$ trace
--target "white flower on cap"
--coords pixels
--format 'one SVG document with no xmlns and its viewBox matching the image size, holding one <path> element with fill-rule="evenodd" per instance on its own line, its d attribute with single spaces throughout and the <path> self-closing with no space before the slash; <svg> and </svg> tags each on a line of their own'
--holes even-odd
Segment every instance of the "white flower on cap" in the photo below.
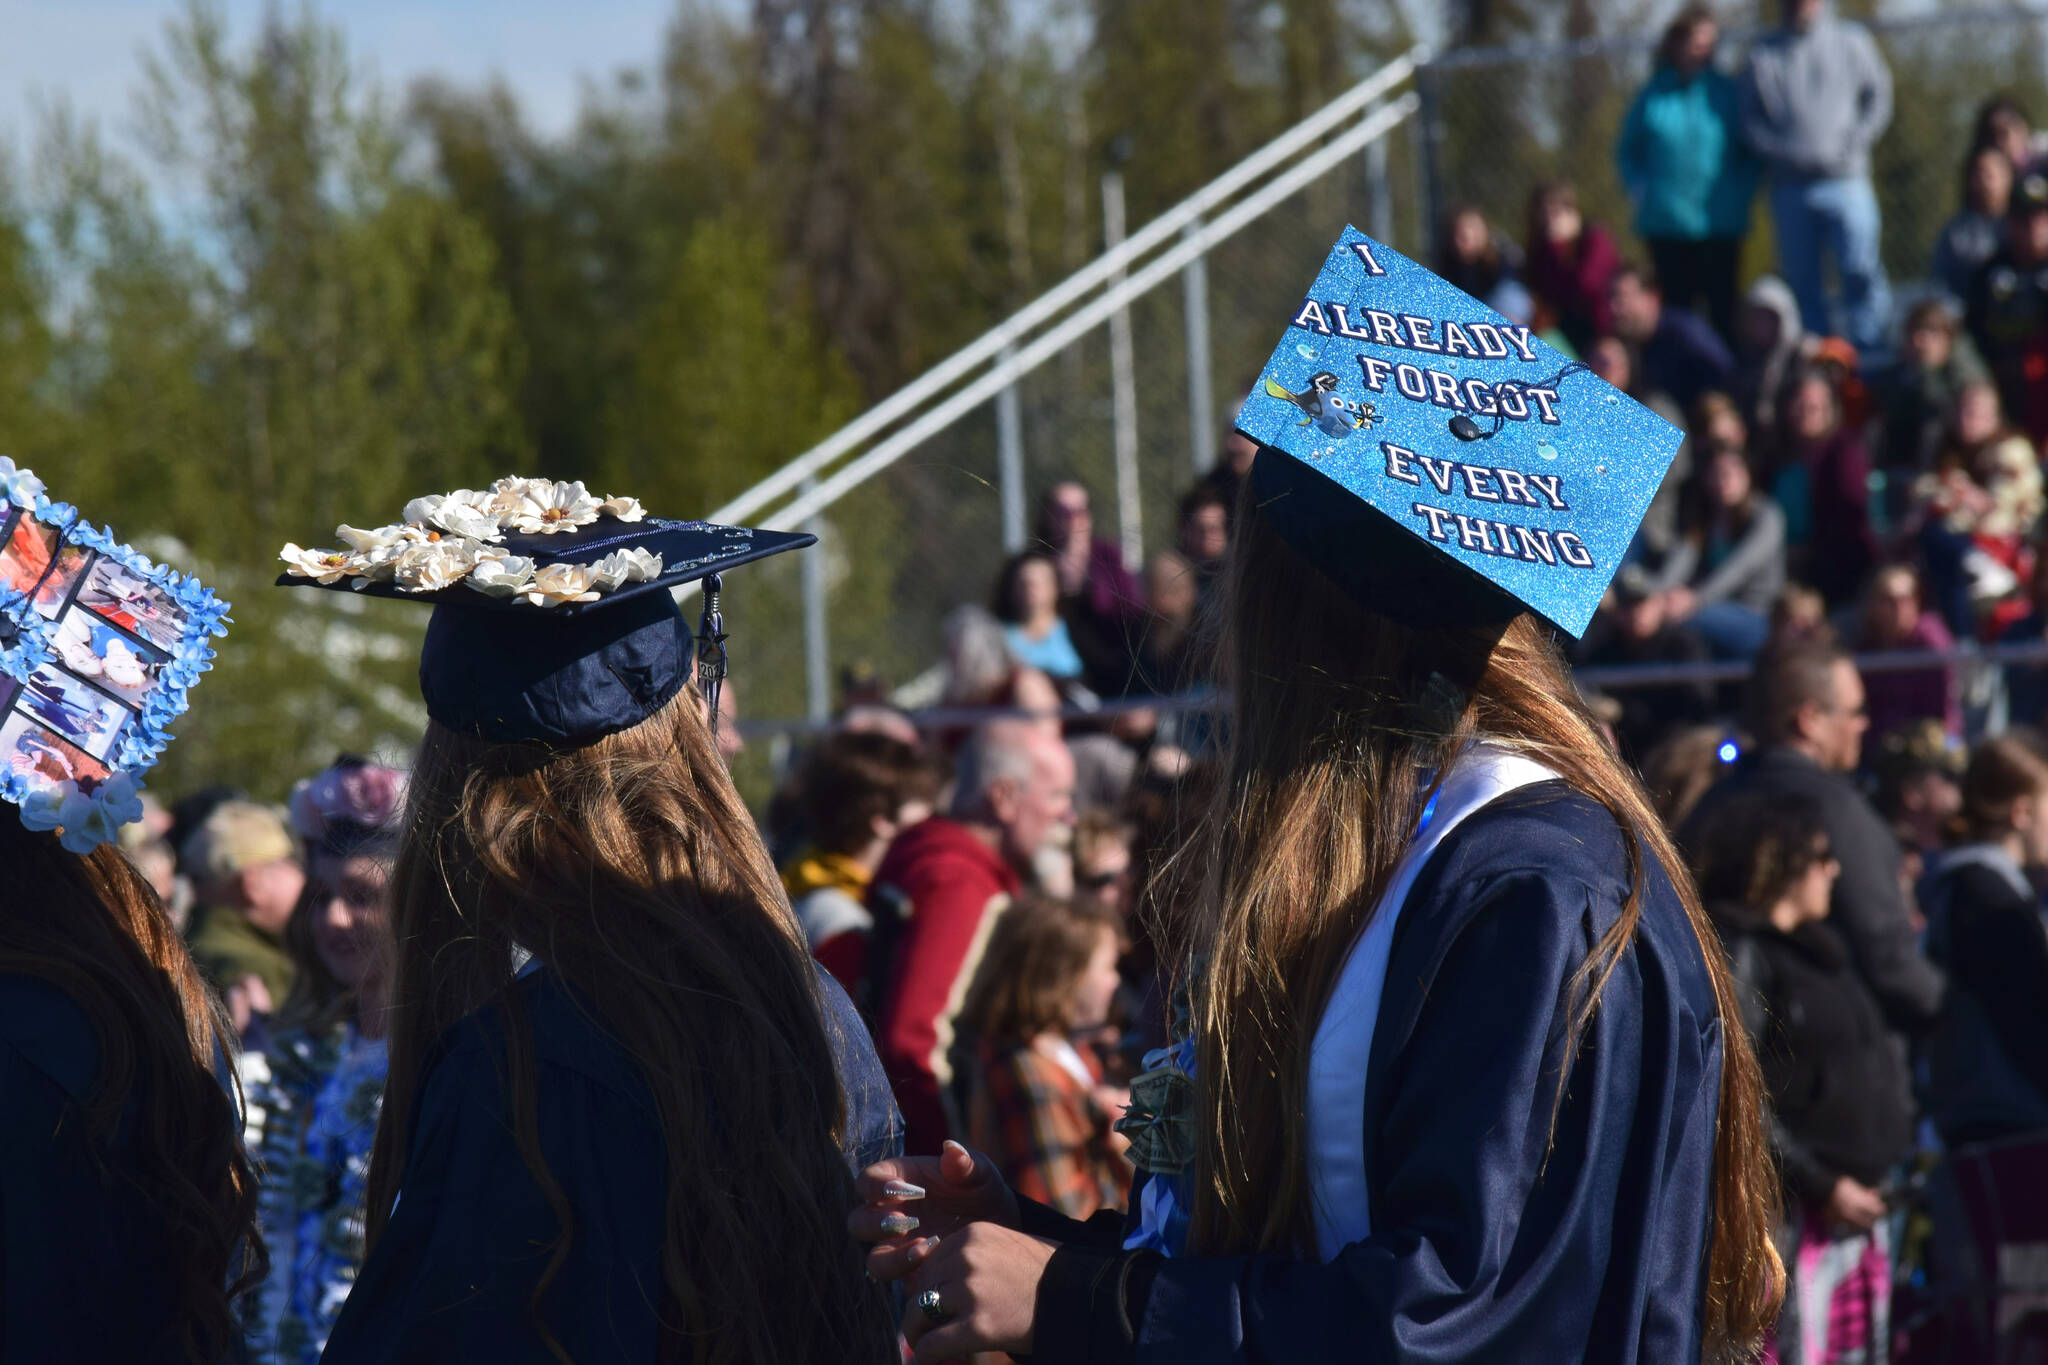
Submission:
<svg viewBox="0 0 2048 1365">
<path fill-rule="evenodd" d="M 630 497 L 607 497 L 600 505 L 600 512 L 626 522 L 638 522 L 645 517 L 645 510 L 637 499 Z"/>
<path fill-rule="evenodd" d="M 530 604 L 538 606 L 552 606 L 566 603 L 597 601 L 600 595 L 596 588 L 598 576 L 593 566 L 558 563 L 539 570 L 519 594 Z"/>
<path fill-rule="evenodd" d="M 534 574 L 534 561 L 530 558 L 512 555 L 500 549 L 489 549 L 479 554 L 467 581 L 471 587 L 492 597 L 507 598 L 523 591 L 532 581 Z"/>
<path fill-rule="evenodd" d="M 600 500 L 590 495 L 581 480 L 569 483 L 554 483 L 543 481 L 529 481 L 524 488 L 517 491 L 517 504 L 509 511 L 509 523 L 512 528 L 525 533 L 550 533 L 574 529 L 596 520 L 602 508 Z"/>
<path fill-rule="evenodd" d="M 390 547 L 426 542 L 429 538 L 425 529 L 417 525 L 399 524 L 366 530 L 343 524 L 336 528 L 336 535 L 353 550 L 360 554 L 367 554 Z"/>
<path fill-rule="evenodd" d="M 494 542 L 502 538 L 500 517 L 495 509 L 496 497 L 492 492 L 461 489 L 445 495 L 432 495 L 416 498 L 406 504 L 403 515 L 406 522 L 428 525 L 453 534 L 485 542 Z"/>
<path fill-rule="evenodd" d="M 434 592 L 450 587 L 467 576 L 477 563 L 479 546 L 475 541 L 457 537 L 408 547 L 394 562 L 393 575 L 397 588 L 412 592 Z"/>
<path fill-rule="evenodd" d="M 595 587 L 601 592 L 608 592 L 623 584 L 649 581 L 660 574 L 662 566 L 661 557 L 638 547 L 613 552 L 589 566 L 595 573 Z"/>
<path fill-rule="evenodd" d="M 337 550 L 306 550 L 292 543 L 287 543 L 282 549 L 279 556 L 293 576 L 313 579 L 322 584 L 332 584 L 340 579 L 360 572 L 355 555 Z"/>
</svg>

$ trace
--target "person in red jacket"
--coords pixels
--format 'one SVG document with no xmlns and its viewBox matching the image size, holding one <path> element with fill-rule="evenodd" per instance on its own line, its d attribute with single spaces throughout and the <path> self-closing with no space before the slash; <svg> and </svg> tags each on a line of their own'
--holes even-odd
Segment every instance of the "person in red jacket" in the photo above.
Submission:
<svg viewBox="0 0 2048 1365">
<path fill-rule="evenodd" d="M 864 902 L 874 876 L 892 842 L 903 832 L 930 816 L 939 793 L 940 775 L 919 747 L 887 734 L 843 731 L 826 738 L 805 760 L 795 804 L 803 843 L 779 870 L 782 881 L 814 958 L 860 1003 L 864 1000 L 872 917 Z"/>
<path fill-rule="evenodd" d="M 976 730 L 962 752 L 951 818 L 933 816 L 899 835 L 876 874 L 868 902 L 876 923 L 870 954 L 878 1049 L 905 1120 L 910 1150 L 933 1151 L 954 1132 L 944 1095 L 952 1076 L 948 1055 L 954 1041 L 954 1024 L 998 914 L 1017 895 L 1040 847 L 1071 820 L 1075 765 L 1056 729 L 1029 719 L 994 721 Z"/>
<path fill-rule="evenodd" d="M 1583 355 L 1596 338 L 1610 333 L 1614 327 L 1608 289 L 1622 262 L 1613 237 L 1599 224 L 1587 221 L 1580 212 L 1576 187 L 1566 181 L 1541 182 L 1530 194 L 1525 282 L 1575 349 Z"/>
</svg>

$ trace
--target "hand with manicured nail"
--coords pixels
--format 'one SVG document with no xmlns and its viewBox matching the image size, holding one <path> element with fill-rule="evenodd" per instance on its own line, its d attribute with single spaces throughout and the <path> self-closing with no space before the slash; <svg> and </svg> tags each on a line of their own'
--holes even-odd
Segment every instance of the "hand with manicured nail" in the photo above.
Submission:
<svg viewBox="0 0 2048 1365">
<path fill-rule="evenodd" d="M 898 1158 L 877 1163 L 864 1171 L 856 1185 L 864 1203 L 850 1214 L 847 1226 L 856 1240 L 869 1245 L 868 1271 L 876 1281 L 895 1281 L 912 1271 L 942 1240 L 979 1221 L 1014 1227 L 1019 1219 L 1016 1199 L 986 1156 L 972 1153 L 948 1140 L 938 1156 Z"/>
<path fill-rule="evenodd" d="M 913 1299 L 900 1326 L 920 1365 L 934 1365 L 988 1350 L 1027 1355 L 1034 1345 L 1037 1290 L 1055 1248 L 1054 1244 L 1010 1229 L 979 1222 L 942 1241 L 935 1250 L 921 1257 L 905 1288 Z M 915 1295 L 926 1290 L 937 1290 L 943 1317 L 935 1322 L 915 1304 Z"/>
</svg>

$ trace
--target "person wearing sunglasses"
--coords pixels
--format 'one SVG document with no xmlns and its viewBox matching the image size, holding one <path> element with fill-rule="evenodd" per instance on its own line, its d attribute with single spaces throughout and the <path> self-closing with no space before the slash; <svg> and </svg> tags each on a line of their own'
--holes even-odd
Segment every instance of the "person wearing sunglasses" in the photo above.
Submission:
<svg viewBox="0 0 2048 1365">
<path fill-rule="evenodd" d="M 1681 843 L 1696 848 L 1702 831 L 1724 802 L 1748 794 L 1816 802 L 1841 870 L 1832 891 L 1829 925 L 1846 943 L 1852 960 L 1895 1031 L 1918 1035 L 1932 1028 L 1943 1004 L 1944 976 L 1921 952 L 1900 884 L 1900 846 L 1880 814 L 1850 776 L 1859 765 L 1870 717 L 1864 682 L 1851 657 L 1835 644 L 1810 640 L 1775 645 L 1760 655 L 1751 685 L 1751 727 L 1758 744 L 1727 778 L 1710 792 L 1680 830 Z"/>
<path fill-rule="evenodd" d="M 1751 794 L 1725 804 L 1710 822 L 1696 850 L 1701 895 L 1727 942 L 1731 966 L 1743 990 L 1743 1021 L 1756 1046 L 1771 1104 L 1771 1128 L 1786 1200 L 1779 1245 L 1791 1279 L 1776 1335 L 1776 1359 L 1780 1362 L 1863 1359 L 1862 1351 L 1889 1340 L 1890 1246 L 1882 1185 L 1910 1145 L 1914 1114 L 1909 1075 L 1874 996 L 1855 970 L 1846 941 L 1826 921 L 1841 866 L 1832 849 L 1819 805 L 1811 799 Z"/>
</svg>

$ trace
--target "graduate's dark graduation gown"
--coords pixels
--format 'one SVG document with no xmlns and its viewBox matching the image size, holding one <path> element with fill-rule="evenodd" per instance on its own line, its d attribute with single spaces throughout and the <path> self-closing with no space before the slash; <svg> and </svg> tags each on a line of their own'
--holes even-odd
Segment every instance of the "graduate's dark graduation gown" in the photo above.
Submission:
<svg viewBox="0 0 2048 1365">
<path fill-rule="evenodd" d="M 1609 981 L 1556 1113 L 1555 1146 L 1545 1153 L 1572 1009 L 1568 982 L 1627 895 L 1621 834 L 1606 809 L 1553 780 L 1500 798 L 1455 828 L 1425 866 L 1401 910 L 1368 1066 L 1365 1164 L 1373 1233 L 1322 1264 L 1276 1256 L 1176 1257 L 1119 1249 L 1123 1231 L 1112 1218 L 1080 1225 L 1033 1208 L 1026 1230 L 1072 1240 L 1055 1255 L 1039 1293 L 1035 1359 L 1060 1365 L 1380 1362 L 1422 1365 L 1584 1361 L 1602 1365 L 1671 1365 L 1698 1360 L 1722 1037 L 1708 972 L 1675 890 L 1653 861 L 1645 871 L 1641 931 Z"/>
<path fill-rule="evenodd" d="M 459 1024 L 422 1080 L 399 1201 L 375 1251 L 364 1265 L 321 1359 L 331 1365 L 409 1362 L 558 1365 L 532 1325 L 530 1301 L 557 1239 L 557 1220 L 515 1143 L 503 1074 L 503 1025 L 494 1009 Z M 540 1150 L 575 1218 L 570 1251 L 542 1302 L 543 1320 L 577 1362 L 650 1363 L 656 1360 L 666 1156 L 651 1097 L 630 1056 L 598 1027 L 559 977 L 542 967 L 520 980 L 536 1051 L 536 1104 Z M 854 1169 L 901 1150 L 901 1124 L 865 1029 L 842 990 L 821 974 L 841 1077 L 848 1096 L 849 1163 Z"/>
<path fill-rule="evenodd" d="M 133 1128 L 125 1121 L 117 1126 L 110 1149 L 96 1154 L 89 1145 L 85 1108 L 92 1100 L 100 1063 L 99 1040 L 83 1011 L 64 992 L 40 978 L 0 973 L 0 1362 L 11 1365 L 187 1364 L 184 1346 L 168 1328 L 175 1302 L 177 1249 L 135 1177 Z"/>
</svg>

